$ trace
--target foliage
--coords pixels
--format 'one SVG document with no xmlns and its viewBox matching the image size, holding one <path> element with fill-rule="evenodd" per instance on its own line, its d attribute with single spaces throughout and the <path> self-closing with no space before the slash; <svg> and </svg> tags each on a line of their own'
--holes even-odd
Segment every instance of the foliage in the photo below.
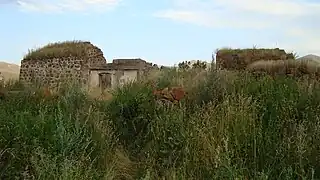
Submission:
<svg viewBox="0 0 320 180">
<path fill-rule="evenodd" d="M 191 69 L 189 68 L 196 69 L 206 69 L 207 67 L 207 63 L 203 61 L 197 60 L 195 63 L 191 64 L 191 61 L 184 61 L 179 63 L 178 65 L 179 69 L 186 70 Z"/>
<path fill-rule="evenodd" d="M 202 62 L 199 60 L 197 60 L 196 63 L 195 62 L 192 66 L 192 68 L 197 69 L 206 69 L 207 67 L 207 63 L 206 62 Z"/>
<path fill-rule="evenodd" d="M 180 62 L 178 65 L 179 69 L 181 69 L 185 70 L 190 68 L 190 66 L 191 62 L 189 61 L 182 61 L 184 62 Z"/>
<path fill-rule="evenodd" d="M 188 96 L 179 106 L 167 107 L 157 106 L 153 99 L 151 86 L 146 82 L 136 82 L 115 90 L 110 101 L 96 101 L 89 99 L 87 95 L 73 87 L 57 99 L 47 99 L 36 98 L 25 93 L 11 95 L 0 103 L 0 179 L 23 179 L 105 179 L 250 179 L 320 179 L 320 139 L 319 109 L 320 103 L 320 86 L 315 80 L 280 76 L 274 78 L 264 75 L 257 77 L 245 72 L 215 71 L 206 72 L 192 71 L 177 71 L 173 69 L 165 69 L 156 81 L 157 88 L 182 84 L 188 92 Z M 197 73 L 201 74 L 201 80 L 195 80 Z"/>
</svg>

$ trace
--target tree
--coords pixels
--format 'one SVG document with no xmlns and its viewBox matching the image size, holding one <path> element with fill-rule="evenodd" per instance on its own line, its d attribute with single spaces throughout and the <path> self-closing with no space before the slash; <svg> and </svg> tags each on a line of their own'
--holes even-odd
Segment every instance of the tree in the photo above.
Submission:
<svg viewBox="0 0 320 180">
<path fill-rule="evenodd" d="M 181 69 L 186 70 L 190 68 L 190 66 L 191 62 L 189 61 L 184 61 L 178 64 L 179 69 Z"/>
<path fill-rule="evenodd" d="M 207 67 L 207 63 L 203 61 L 197 60 L 196 63 L 195 62 L 192 66 L 193 69 L 206 69 Z"/>
</svg>

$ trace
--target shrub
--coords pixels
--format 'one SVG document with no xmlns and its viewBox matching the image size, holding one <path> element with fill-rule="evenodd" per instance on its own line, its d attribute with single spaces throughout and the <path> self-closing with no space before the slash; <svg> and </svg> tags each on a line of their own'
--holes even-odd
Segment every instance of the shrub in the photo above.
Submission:
<svg viewBox="0 0 320 180">
<path fill-rule="evenodd" d="M 111 152 L 116 141 L 111 130 L 111 125 L 105 121 L 105 115 L 98 113 L 98 109 L 90 105 L 84 94 L 73 91 L 68 95 L 52 101 L 42 101 L 23 93 L 16 94 L 0 102 L 0 148 L 1 154 L 0 159 L 1 179 L 25 178 L 48 179 L 96 179 L 105 175 L 106 167 L 103 165 L 106 160 L 106 149 Z"/>
<path fill-rule="evenodd" d="M 107 110 L 109 118 L 112 120 L 115 126 L 115 132 L 117 132 L 120 140 L 126 148 L 130 149 L 131 153 L 138 153 L 143 146 L 143 144 L 147 142 L 149 138 L 148 130 L 147 129 L 150 122 L 154 117 L 154 110 L 155 105 L 153 99 L 152 91 L 151 87 L 146 86 L 142 83 L 131 83 L 119 88 L 113 93 L 113 98 L 109 104 Z"/>
</svg>

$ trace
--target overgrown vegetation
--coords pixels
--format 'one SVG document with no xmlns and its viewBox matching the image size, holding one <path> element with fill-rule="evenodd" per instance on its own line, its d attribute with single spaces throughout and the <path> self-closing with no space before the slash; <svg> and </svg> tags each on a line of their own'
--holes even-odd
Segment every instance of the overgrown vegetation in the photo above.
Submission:
<svg viewBox="0 0 320 180">
<path fill-rule="evenodd" d="M 276 48 L 277 49 L 263 48 L 257 48 L 257 46 L 255 45 L 251 48 L 245 48 L 247 49 L 239 48 L 224 47 L 219 49 L 218 50 L 217 48 L 215 52 L 226 53 L 243 54 L 254 52 L 258 54 L 270 54 L 270 52 L 273 52 L 273 54 L 279 53 L 280 49 Z M 289 53 L 292 54 L 294 53 Z"/>
<path fill-rule="evenodd" d="M 81 58 L 85 57 L 87 52 L 86 52 L 88 48 L 92 48 L 90 43 L 83 41 L 65 41 L 61 42 L 51 43 L 40 48 L 33 49 L 28 52 L 24 57 L 24 60 L 40 59 L 41 60 L 56 58 L 69 57 L 69 56 Z"/>
<path fill-rule="evenodd" d="M 0 102 L 0 179 L 109 179 L 173 179 L 296 179 L 320 179 L 320 126 L 319 122 L 320 108 L 320 87 L 318 83 L 291 77 L 279 76 L 275 79 L 263 75 L 256 77 L 244 72 L 214 71 L 210 72 L 188 71 L 179 71 L 167 69 L 156 80 L 158 88 L 173 85 L 184 85 L 189 97 L 181 102 L 181 107 L 158 107 L 153 99 L 151 83 L 142 81 L 127 85 L 114 91 L 112 100 L 106 101 L 95 101 L 76 88 L 69 88 L 65 95 L 55 99 L 36 98 L 25 93 L 15 94 Z"/>
<path fill-rule="evenodd" d="M 270 61 L 263 60 L 259 60 L 261 61 L 256 61 L 248 65 L 246 69 L 247 70 L 251 72 L 258 73 L 265 73 L 271 75 L 285 75 L 289 74 L 296 77 L 306 76 L 306 75 L 310 77 L 311 78 L 319 78 L 320 76 L 320 65 L 318 62 L 311 60 L 304 60 L 300 61 L 294 60 L 275 60 L 277 61 L 269 60 Z"/>
</svg>

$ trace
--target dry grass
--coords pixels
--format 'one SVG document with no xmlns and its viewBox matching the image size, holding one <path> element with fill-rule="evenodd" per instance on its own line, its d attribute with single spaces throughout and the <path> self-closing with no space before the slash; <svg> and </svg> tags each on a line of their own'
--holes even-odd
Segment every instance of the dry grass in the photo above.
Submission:
<svg viewBox="0 0 320 180">
<path fill-rule="evenodd" d="M 319 150 L 320 123 L 319 125 L 320 87 L 316 81 L 311 87 L 309 82 L 290 78 L 256 78 L 249 73 L 233 71 L 218 71 L 204 72 L 188 71 L 180 72 L 172 69 L 163 71 L 155 83 L 160 88 L 181 84 L 191 86 L 186 99 L 180 105 L 168 108 L 157 106 L 149 82 L 137 82 L 128 84 L 114 91 L 111 101 L 92 101 L 81 89 L 67 88 L 68 92 L 56 99 L 47 101 L 24 94 L 13 95 L 4 101 L 0 101 L 0 146 L 3 150 L 0 159 L 0 166 L 3 170 L 0 179 L 9 179 L 14 176 L 18 179 L 32 179 L 23 177 L 25 171 L 31 169 L 28 173 L 36 179 L 157 179 L 316 179 L 320 177 Z M 91 90 L 92 95 L 100 95 L 100 89 Z M 190 82 L 199 81 L 196 86 Z"/>
<path fill-rule="evenodd" d="M 144 80 L 155 80 L 160 77 L 163 72 L 164 71 L 162 71 L 159 69 L 151 69 L 146 75 L 144 78 Z"/>
<path fill-rule="evenodd" d="M 136 175 L 137 171 L 137 163 L 130 160 L 127 153 L 122 149 L 116 149 L 114 153 L 110 156 L 111 157 L 106 159 L 109 160 L 105 163 L 110 167 L 109 171 L 113 173 L 107 173 L 107 176 L 104 178 L 107 179 L 112 179 L 116 180 L 119 179 L 134 180 L 134 176 Z"/>
<path fill-rule="evenodd" d="M 320 64 L 314 61 L 307 61 L 287 60 L 275 60 L 277 61 L 272 60 L 268 61 L 262 60 L 261 61 L 257 61 L 252 63 L 247 66 L 247 70 L 250 72 L 259 73 L 265 73 L 271 75 L 290 75 L 298 77 L 305 75 L 315 76 L 319 76 L 320 72 Z"/>
<path fill-rule="evenodd" d="M 91 88 L 88 93 L 89 97 L 94 98 L 92 99 L 103 100 L 108 100 L 112 99 L 111 89 L 107 89 L 103 91 L 105 92 L 101 92 L 101 89 L 99 88 Z"/>
<path fill-rule="evenodd" d="M 46 59 L 57 58 L 73 56 L 74 57 L 81 57 L 86 56 L 86 51 L 87 49 L 93 47 L 91 46 L 93 45 L 88 42 L 84 41 L 64 41 L 62 42 L 50 43 L 41 48 L 34 49 L 30 50 L 29 51 L 27 55 L 25 55 L 24 60 L 39 59 Z"/>
<path fill-rule="evenodd" d="M 241 49 L 239 48 L 235 49 L 229 48 L 225 47 L 227 48 L 222 48 L 217 50 L 217 52 L 222 53 L 232 53 L 230 52 L 237 53 L 243 53 L 255 51 L 258 52 L 265 52 L 263 51 L 270 53 L 270 51 L 274 52 L 278 52 L 280 50 L 278 49 L 259 48 L 254 48 L 256 47 L 250 48 Z"/>
</svg>

